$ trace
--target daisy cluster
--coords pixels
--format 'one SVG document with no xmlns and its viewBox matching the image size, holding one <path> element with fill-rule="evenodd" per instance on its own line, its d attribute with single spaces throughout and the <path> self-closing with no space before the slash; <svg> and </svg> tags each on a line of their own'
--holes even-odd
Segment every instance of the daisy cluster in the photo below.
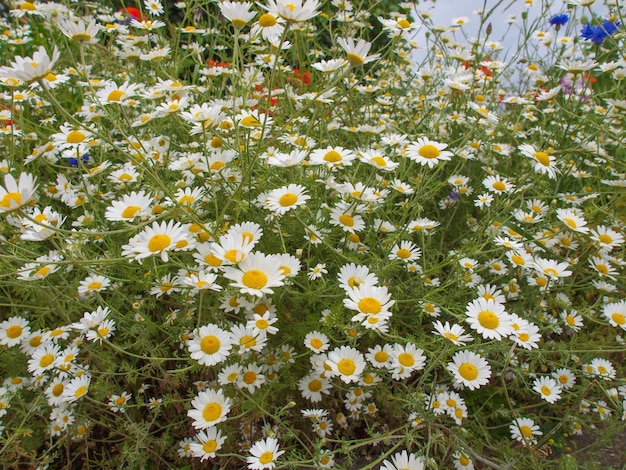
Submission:
<svg viewBox="0 0 626 470">
<path fill-rule="evenodd" d="M 130 468 L 189 465 L 190 459 L 225 468 L 348 468 L 360 458 L 379 469 L 473 468 L 476 460 L 493 467 L 541 468 L 544 448 L 575 432 L 626 419 L 626 385 L 622 363 L 626 317 L 624 235 L 626 228 L 625 102 L 624 8 L 613 1 L 553 1 L 541 17 L 508 17 L 509 28 L 520 32 L 520 47 L 513 60 L 492 36 L 486 11 L 436 26 L 429 12 L 409 3 L 372 7 L 347 0 L 289 0 L 182 2 L 143 1 L 118 11 L 101 4 L 14 1 L 0 24 L 0 246 L 0 372 L 0 447 L 4 459 L 16 466 L 67 466 L 66 456 Z M 465 24 L 480 22 L 480 37 L 469 37 Z M 429 51 L 420 65 L 411 59 L 421 48 Z M 579 32 L 582 16 L 595 18 Z M 427 32 L 424 45 L 416 41 L 418 31 Z"/>
</svg>

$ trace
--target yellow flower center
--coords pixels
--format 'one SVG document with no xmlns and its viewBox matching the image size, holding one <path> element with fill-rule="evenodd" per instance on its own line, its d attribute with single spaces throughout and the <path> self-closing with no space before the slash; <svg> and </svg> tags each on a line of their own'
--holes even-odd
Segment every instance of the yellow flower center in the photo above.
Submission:
<svg viewBox="0 0 626 470">
<path fill-rule="evenodd" d="M 402 353 L 398 355 L 398 360 L 401 365 L 405 367 L 411 367 L 414 363 L 415 361 L 414 356 L 408 353 Z"/>
<path fill-rule="evenodd" d="M 575 229 L 577 228 L 577 224 L 575 220 L 571 218 L 567 217 L 562 218 L 563 222 L 571 228 Z"/>
<path fill-rule="evenodd" d="M 269 327 L 269 323 L 267 320 L 263 319 L 260 319 L 256 321 L 256 327 L 261 330 L 264 330 L 268 328 Z"/>
<path fill-rule="evenodd" d="M 72 130 L 74 131 L 69 132 L 66 138 L 67 142 L 73 144 L 81 143 L 81 142 L 85 140 L 87 136 L 82 132 L 77 130 Z"/>
<path fill-rule="evenodd" d="M 353 217 L 347 214 L 344 214 L 339 217 L 339 222 L 344 225 L 348 227 L 350 227 L 354 226 L 355 222 Z"/>
<path fill-rule="evenodd" d="M 358 302 L 358 307 L 361 312 L 367 314 L 377 314 L 381 311 L 382 307 L 381 303 L 375 298 L 371 297 L 365 297 Z"/>
<path fill-rule="evenodd" d="M 548 268 L 544 269 L 544 274 L 545 274 L 551 277 L 556 277 L 558 276 L 558 272 L 555 269 L 551 268 Z"/>
<path fill-rule="evenodd" d="M 121 406 L 125 404 L 126 402 L 126 398 L 123 396 L 119 396 L 115 401 L 115 403 L 117 406 Z"/>
<path fill-rule="evenodd" d="M 601 242 L 605 244 L 610 244 L 613 242 L 613 238 L 607 234 L 601 234 L 599 237 L 600 242 Z"/>
<path fill-rule="evenodd" d="M 168 235 L 164 234 L 157 234 L 150 239 L 148 243 L 148 248 L 152 253 L 163 250 L 168 247 L 171 243 L 171 239 Z"/>
<path fill-rule="evenodd" d="M 244 373 L 242 377 L 243 381 L 247 384 L 252 384 L 256 381 L 257 375 L 254 371 L 248 371 Z"/>
<path fill-rule="evenodd" d="M 280 197 L 278 202 L 282 207 L 286 207 L 294 205 L 297 202 L 298 198 L 296 194 L 292 193 L 286 193 Z"/>
<path fill-rule="evenodd" d="M 97 331 L 99 336 L 104 338 L 105 337 L 109 334 L 109 328 L 105 327 L 101 327 L 97 329 Z"/>
<path fill-rule="evenodd" d="M 380 363 L 384 363 L 388 361 L 389 357 L 388 353 L 384 351 L 379 351 L 375 353 L 374 357 L 375 361 Z"/>
<path fill-rule="evenodd" d="M 17 325 L 12 325 L 7 329 L 6 333 L 8 337 L 13 339 L 17 338 L 21 336 L 23 330 L 21 326 Z"/>
<path fill-rule="evenodd" d="M 330 150 L 332 151 L 329 151 L 324 155 L 323 160 L 330 163 L 334 163 L 338 162 L 342 160 L 341 154 L 334 150 Z"/>
<path fill-rule="evenodd" d="M 354 53 L 348 53 L 347 55 L 347 59 L 350 64 L 350 65 L 355 67 L 363 64 L 364 62 L 364 58 Z"/>
<path fill-rule="evenodd" d="M 532 437 L 532 431 L 530 427 L 525 425 L 519 427 L 520 433 L 521 433 L 523 437 L 527 439 Z"/>
<path fill-rule="evenodd" d="M 248 271 L 244 274 L 242 278 L 242 282 L 246 287 L 254 289 L 262 289 L 267 283 L 267 276 L 261 270 L 253 269 Z"/>
<path fill-rule="evenodd" d="M 511 258 L 511 259 L 515 264 L 519 266 L 523 266 L 525 265 L 525 261 L 523 257 L 519 255 L 513 255 Z"/>
<path fill-rule="evenodd" d="M 354 373 L 356 369 L 356 365 L 354 361 L 350 359 L 344 359 L 340 360 L 337 366 L 338 367 L 338 371 L 343 375 L 349 376 L 353 374 L 355 374 Z"/>
<path fill-rule="evenodd" d="M 421 147 L 418 152 L 419 155 L 424 158 L 429 159 L 437 158 L 440 154 L 440 150 L 437 147 L 433 145 L 428 144 Z"/>
<path fill-rule="evenodd" d="M 613 313 L 611 316 L 612 320 L 619 325 L 623 325 L 626 324 L 626 316 L 620 313 Z"/>
<path fill-rule="evenodd" d="M 381 167 L 385 167 L 387 164 L 383 157 L 379 156 L 376 156 L 372 158 L 371 157 L 370 161 L 375 163 L 377 166 Z"/>
<path fill-rule="evenodd" d="M 550 159 L 548 154 L 540 151 L 541 152 L 535 152 L 533 155 L 536 160 L 541 164 L 546 167 L 550 166 Z"/>
<path fill-rule="evenodd" d="M 405 248 L 400 248 L 396 253 L 396 255 L 400 258 L 404 259 L 408 259 L 411 255 L 411 251 Z"/>
<path fill-rule="evenodd" d="M 271 27 L 275 25 L 276 25 L 277 21 L 275 17 L 273 15 L 269 13 L 265 13 L 259 18 L 258 22 L 259 26 L 264 27 Z"/>
<path fill-rule="evenodd" d="M 209 454 L 213 452 L 217 449 L 218 444 L 217 441 L 213 440 L 208 440 L 203 444 L 202 448 L 205 453 Z"/>
<path fill-rule="evenodd" d="M 494 312 L 486 310 L 487 311 L 482 311 L 478 314 L 477 318 L 479 322 L 484 328 L 491 329 L 496 329 L 499 325 L 499 318 Z"/>
<path fill-rule="evenodd" d="M 52 395 L 56 397 L 60 397 L 64 390 L 64 385 L 61 383 L 57 383 L 52 389 Z"/>
<path fill-rule="evenodd" d="M 255 346 L 256 345 L 256 341 L 254 337 L 250 336 L 243 336 L 240 340 L 240 345 L 244 346 L 246 348 L 251 348 Z"/>
<path fill-rule="evenodd" d="M 76 398 L 80 398 L 81 396 L 85 395 L 87 390 L 87 386 L 83 385 L 79 387 L 78 387 L 74 393 L 74 395 Z"/>
<path fill-rule="evenodd" d="M 33 3 L 29 2 L 24 2 L 20 5 L 19 9 L 21 10 L 30 11 L 37 11 L 37 8 Z"/>
<path fill-rule="evenodd" d="M 451 341 L 456 341 L 458 340 L 458 336 L 451 332 L 445 332 L 443 335 L 443 337 Z"/>
<path fill-rule="evenodd" d="M 274 457 L 274 454 L 270 451 L 265 451 L 259 458 L 259 462 L 264 465 L 265 465 L 273 461 Z"/>
<path fill-rule="evenodd" d="M 122 212 L 122 214 L 121 214 L 123 218 L 127 218 L 129 219 L 134 218 L 136 213 L 142 209 L 138 206 L 130 205 L 125 208 Z"/>
<path fill-rule="evenodd" d="M 227 251 L 224 255 L 225 258 L 232 263 L 237 263 L 242 261 L 245 255 L 242 251 L 236 249 L 232 249 L 232 250 Z"/>
<path fill-rule="evenodd" d="M 541 393 L 544 395 L 548 396 L 552 394 L 550 388 L 545 385 L 544 384 L 541 388 Z"/>
<path fill-rule="evenodd" d="M 528 333 L 524 332 L 518 334 L 518 337 L 521 341 L 526 342 L 530 339 L 530 335 Z"/>
<path fill-rule="evenodd" d="M 260 126 L 260 122 L 253 116 L 245 116 L 240 122 L 241 125 L 245 127 L 258 127 Z"/>
<path fill-rule="evenodd" d="M 310 342 L 310 345 L 315 349 L 320 349 L 323 345 L 323 343 L 321 339 L 317 338 L 313 338 Z"/>
<path fill-rule="evenodd" d="M 221 344 L 219 338 L 213 335 L 209 335 L 201 339 L 200 346 L 201 350 L 206 354 L 213 354 L 220 350 Z"/>
<path fill-rule="evenodd" d="M 406 29 L 410 27 L 411 25 L 411 24 L 408 20 L 404 19 L 400 19 L 397 23 L 397 26 L 403 29 Z"/>
<path fill-rule="evenodd" d="M 102 287 L 102 283 L 97 281 L 93 281 L 87 285 L 87 289 L 92 290 L 98 290 Z"/>
<path fill-rule="evenodd" d="M 493 189 L 494 189 L 498 191 L 503 191 L 506 189 L 506 185 L 503 182 L 499 181 L 497 181 L 492 184 Z"/>
<path fill-rule="evenodd" d="M 469 363 L 463 363 L 458 370 L 460 375 L 465 379 L 470 381 L 475 380 L 478 376 L 478 369 L 473 364 Z"/>
<path fill-rule="evenodd" d="M 468 466 L 470 462 L 470 461 L 466 456 L 462 455 L 459 458 L 459 463 L 463 466 Z"/>
<path fill-rule="evenodd" d="M 15 205 L 19 206 L 21 203 L 21 193 L 17 192 L 9 192 L 5 194 L 0 202 L 0 207 L 6 208 L 10 208 Z"/>
<path fill-rule="evenodd" d="M 49 353 L 44 355 L 40 358 L 40 359 L 39 363 L 40 367 L 45 368 L 51 365 L 55 358 L 54 354 Z"/>
<path fill-rule="evenodd" d="M 202 415 L 205 421 L 211 422 L 216 420 L 220 418 L 222 414 L 222 406 L 218 403 L 213 402 L 207 404 L 204 408 Z"/>
</svg>

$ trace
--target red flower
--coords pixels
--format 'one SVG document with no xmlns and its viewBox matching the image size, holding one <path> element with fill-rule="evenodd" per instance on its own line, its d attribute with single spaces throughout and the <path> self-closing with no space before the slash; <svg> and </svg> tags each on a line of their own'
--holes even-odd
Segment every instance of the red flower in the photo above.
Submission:
<svg viewBox="0 0 626 470">
<path fill-rule="evenodd" d="M 140 10 L 134 7 L 126 7 L 119 10 L 118 10 L 120 13 L 124 13 L 128 15 L 137 21 L 142 21 L 144 20 L 143 15 L 142 15 Z"/>
</svg>

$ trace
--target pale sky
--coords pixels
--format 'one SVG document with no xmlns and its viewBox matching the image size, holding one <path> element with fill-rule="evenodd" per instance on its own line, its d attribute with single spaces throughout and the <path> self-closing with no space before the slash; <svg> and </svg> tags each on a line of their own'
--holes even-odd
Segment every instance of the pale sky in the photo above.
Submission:
<svg viewBox="0 0 626 470">
<path fill-rule="evenodd" d="M 517 48 L 518 40 L 522 23 L 521 13 L 528 11 L 528 21 L 538 18 L 541 13 L 541 1 L 535 1 L 533 6 L 529 8 L 525 6 L 525 0 L 506 0 L 502 1 L 496 0 L 439 0 L 435 2 L 429 1 L 421 2 L 416 11 L 430 11 L 434 25 L 451 26 L 453 18 L 467 17 L 469 21 L 462 28 L 468 38 L 477 36 L 481 20 L 479 15 L 473 12 L 480 9 L 487 11 L 496 8 L 487 21 L 492 24 L 492 31 L 489 40 L 502 42 L 505 51 Z M 423 26 L 417 36 L 417 41 L 423 48 L 427 43 L 425 36 L 427 30 Z M 556 0 L 555 4 L 561 7 L 561 11 L 556 7 L 551 8 L 550 15 L 567 11 L 562 1 Z M 427 51 L 423 49 L 416 52 L 415 57 L 418 62 L 425 57 Z M 515 24 L 509 27 L 506 21 L 510 15 L 515 15 L 517 19 Z M 461 32 L 456 32 L 457 42 L 466 43 Z M 485 27 L 482 28 L 481 37 L 485 38 Z M 449 36 L 453 33 L 445 33 Z"/>
</svg>

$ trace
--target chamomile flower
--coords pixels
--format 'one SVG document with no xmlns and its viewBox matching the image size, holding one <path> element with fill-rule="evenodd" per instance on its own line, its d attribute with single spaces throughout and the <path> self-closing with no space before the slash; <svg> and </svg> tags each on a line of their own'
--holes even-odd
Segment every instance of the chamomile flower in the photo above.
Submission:
<svg viewBox="0 0 626 470">
<path fill-rule="evenodd" d="M 28 361 L 28 369 L 34 376 L 38 376 L 49 370 L 53 369 L 56 365 L 56 361 L 61 351 L 60 347 L 56 344 L 44 343 L 32 353 L 31 357 Z"/>
<path fill-rule="evenodd" d="M 310 197 L 309 195 L 305 194 L 306 189 L 303 185 L 291 184 L 290 185 L 273 190 L 268 193 L 265 199 L 265 206 L 271 211 L 279 215 L 283 215 L 288 211 L 305 204 Z"/>
<path fill-rule="evenodd" d="M 368 315 L 375 315 L 387 313 L 394 304 L 395 300 L 391 300 L 391 296 L 385 286 L 367 286 L 363 285 L 358 289 L 354 289 L 347 291 L 349 298 L 344 300 L 344 306 L 350 310 L 354 310 L 358 312 L 352 319 L 352 321 L 361 321 L 367 318 Z"/>
<path fill-rule="evenodd" d="M 451 362 L 448 363 L 447 368 L 454 376 L 455 380 L 458 384 L 466 386 L 472 390 L 479 388 L 488 383 L 491 373 L 491 369 L 489 364 L 483 357 L 476 353 L 469 351 L 458 351 L 453 357 Z"/>
<path fill-rule="evenodd" d="M 536 436 L 541 436 L 543 434 L 539 426 L 535 424 L 533 420 L 529 418 L 518 418 L 513 420 L 509 427 L 512 439 L 521 442 L 524 446 L 536 444 L 537 443 Z"/>
<path fill-rule="evenodd" d="M 407 263 L 417 260 L 421 257 L 421 251 L 412 241 L 404 240 L 399 243 L 393 246 L 389 255 L 389 260 L 399 260 L 403 261 Z"/>
<path fill-rule="evenodd" d="M 18 316 L 13 316 L 0 323 L 0 345 L 11 347 L 18 345 L 27 337 L 31 334 L 31 330 L 26 319 Z"/>
<path fill-rule="evenodd" d="M 312 331 L 305 336 L 304 343 L 305 346 L 316 354 L 318 354 L 328 350 L 329 346 L 329 340 L 328 336 L 324 334 L 317 331 Z"/>
<path fill-rule="evenodd" d="M 461 346 L 473 341 L 473 336 L 465 334 L 465 331 L 463 327 L 457 324 L 450 325 L 447 321 L 443 325 L 439 320 L 433 323 L 435 330 L 432 332 L 441 336 L 452 343 L 457 346 Z"/>
<path fill-rule="evenodd" d="M 111 281 L 104 276 L 96 274 L 88 276 L 79 283 L 78 289 L 78 293 L 80 297 L 89 297 L 98 292 L 104 291 L 111 285 Z"/>
<path fill-rule="evenodd" d="M 248 466 L 246 467 L 250 470 L 256 470 L 273 469 L 276 464 L 276 460 L 285 452 L 279 449 L 278 440 L 272 437 L 267 437 L 266 439 L 260 440 L 254 443 L 250 449 L 250 455 L 246 459 Z"/>
<path fill-rule="evenodd" d="M 503 305 L 495 302 L 492 299 L 486 300 L 482 297 L 471 301 L 466 308 L 467 321 L 472 329 L 476 330 L 480 334 L 486 339 L 494 339 L 499 340 L 507 336 L 513 332 L 509 315 L 507 314 Z"/>
<path fill-rule="evenodd" d="M 606 304 L 603 308 L 603 314 L 612 326 L 621 328 L 626 331 L 626 299 L 618 302 Z"/>
<path fill-rule="evenodd" d="M 303 397 L 311 402 L 316 403 L 322 400 L 322 394 L 328 395 L 332 387 L 328 379 L 320 376 L 316 372 L 309 374 L 298 381 L 298 387 Z"/>
<path fill-rule="evenodd" d="M 547 174 L 550 179 L 555 179 L 558 172 L 559 171 L 556 165 L 556 159 L 553 155 L 549 155 L 548 150 L 544 151 L 537 151 L 531 144 L 523 144 L 518 147 L 522 155 L 534 161 L 534 170 L 541 174 Z"/>
<path fill-rule="evenodd" d="M 482 183 L 485 188 L 489 191 L 495 194 L 502 194 L 516 191 L 515 190 L 515 186 L 505 178 L 501 177 L 497 175 L 490 175 L 484 179 Z"/>
<path fill-rule="evenodd" d="M 150 226 L 145 228 L 141 233 L 130 239 L 128 244 L 122 247 L 122 256 L 136 260 L 141 263 L 144 258 L 154 255 L 160 255 L 161 260 L 166 263 L 169 259 L 169 252 L 185 250 L 193 248 L 194 242 L 189 236 L 185 227 L 178 222 L 168 221 L 170 222 L 155 222 Z"/>
<path fill-rule="evenodd" d="M 224 395 L 221 389 L 217 391 L 214 390 L 202 391 L 192 400 L 191 404 L 192 408 L 186 414 L 194 420 L 193 425 L 195 429 L 204 429 L 212 427 L 226 420 L 232 404 L 232 400 Z"/>
<path fill-rule="evenodd" d="M 415 143 L 411 143 L 407 148 L 407 156 L 412 160 L 419 163 L 423 166 L 433 167 L 442 161 L 449 161 L 453 155 L 452 152 L 445 150 L 448 145 L 443 143 L 432 141 L 427 138 L 419 138 Z"/>
<path fill-rule="evenodd" d="M 551 375 L 557 382 L 561 386 L 563 390 L 567 390 L 572 388 L 576 382 L 576 377 L 572 371 L 566 368 L 559 368 L 554 371 Z"/>
<path fill-rule="evenodd" d="M 350 166 L 357 155 L 353 151 L 345 149 L 342 147 L 334 146 L 336 147 L 328 146 L 324 149 L 316 149 L 312 151 L 309 157 L 309 161 L 311 165 L 325 165 L 327 168 L 332 169 L 345 166 Z"/>
<path fill-rule="evenodd" d="M 560 314 L 560 318 L 564 321 L 568 328 L 572 329 L 574 331 L 578 331 L 584 326 L 584 322 L 582 317 L 574 308 L 569 310 L 565 310 Z"/>
<path fill-rule="evenodd" d="M 216 457 L 216 451 L 220 450 L 227 437 L 222 435 L 220 430 L 215 427 L 211 427 L 196 434 L 194 442 L 189 443 L 190 451 L 193 457 L 199 457 L 201 462 L 202 462 L 208 458 L 212 458 Z"/>
<path fill-rule="evenodd" d="M 233 344 L 233 339 L 230 332 L 223 330 L 214 324 L 211 324 L 201 327 L 193 333 L 193 338 L 187 341 L 187 346 L 189 350 L 191 358 L 206 366 L 212 366 L 221 363 L 228 357 Z"/>
<path fill-rule="evenodd" d="M 601 225 L 594 228 L 596 229 L 591 229 L 591 239 L 594 240 L 599 248 L 608 252 L 624 243 L 624 235 L 610 228 Z"/>
<path fill-rule="evenodd" d="M 32 57 L 27 57 L 15 56 L 10 65 L 6 66 L 0 67 L 0 78 L 18 79 L 27 82 L 31 82 L 36 81 L 45 77 L 50 73 L 53 66 L 60 56 L 60 52 L 56 46 L 51 57 L 42 45 L 33 53 Z"/>
<path fill-rule="evenodd" d="M 61 18 L 57 20 L 57 26 L 65 36 L 66 36 L 71 40 L 81 43 L 97 43 L 97 36 L 102 28 L 102 26 L 96 23 L 96 19 L 93 19 L 88 23 L 77 17 L 71 17 L 69 18 Z"/>
<path fill-rule="evenodd" d="M 344 383 L 358 382 L 366 364 L 363 356 L 357 349 L 347 346 L 343 346 L 330 352 L 326 363 L 334 373 L 334 375 L 339 377 Z"/>
<path fill-rule="evenodd" d="M 590 369 L 592 375 L 598 376 L 606 380 L 610 380 L 616 377 L 616 370 L 610 361 L 603 358 L 594 358 L 586 367 L 586 369 Z"/>
<path fill-rule="evenodd" d="M 91 381 L 91 376 L 87 373 L 82 375 L 75 377 L 68 382 L 65 386 L 62 395 L 64 401 L 68 403 L 73 403 L 80 399 L 86 395 Z"/>
<path fill-rule="evenodd" d="M 355 43 L 354 38 L 347 38 L 347 39 L 339 37 L 336 42 L 343 48 L 347 55 L 347 60 L 352 67 L 356 67 L 377 60 L 380 56 L 380 54 L 367 55 L 372 45 L 370 42 L 360 39 Z"/>
<path fill-rule="evenodd" d="M 537 392 L 541 397 L 543 399 L 549 403 L 554 403 L 559 400 L 561 395 L 562 389 L 560 385 L 552 378 L 547 376 L 543 376 L 538 378 L 534 380 L 533 385 L 533 390 Z"/>
<path fill-rule="evenodd" d="M 263 39 L 268 40 L 275 38 L 279 38 L 282 36 L 284 29 L 284 20 L 269 12 L 267 12 L 260 16 L 256 23 L 252 27 L 249 34 L 254 37 L 260 35 Z"/>
<path fill-rule="evenodd" d="M 236 384 L 239 388 L 247 390 L 251 395 L 258 388 L 266 382 L 266 376 L 262 373 L 263 369 L 255 363 L 251 363 L 241 368 L 241 372 L 237 380 Z"/>
<path fill-rule="evenodd" d="M 420 456 L 419 457 L 412 453 L 408 453 L 404 450 L 391 456 L 391 460 L 385 459 L 381 465 L 380 470 L 424 470 L 425 466 L 424 458 Z"/>
<path fill-rule="evenodd" d="M 392 359 L 390 365 L 392 369 L 392 377 L 396 380 L 404 379 L 410 376 L 414 371 L 423 369 L 426 362 L 426 358 L 423 353 L 422 349 L 417 348 L 415 344 L 411 343 L 404 345 L 396 344 L 393 350 Z"/>
<path fill-rule="evenodd" d="M 341 267 L 337 277 L 340 285 L 347 293 L 353 289 L 358 289 L 362 286 L 368 286 L 373 287 L 377 285 L 379 281 L 376 275 L 370 272 L 368 266 L 358 265 L 354 263 L 350 263 Z"/>
<path fill-rule="evenodd" d="M 237 268 L 229 267 L 224 267 L 224 277 L 231 280 L 231 286 L 239 288 L 241 292 L 256 296 L 261 297 L 265 294 L 274 294 L 273 288 L 284 284 L 283 280 L 284 276 L 275 262 L 275 258 L 270 255 L 266 255 L 260 252 L 256 252 L 247 256 L 244 260 L 239 263 Z"/>
<path fill-rule="evenodd" d="M 235 2 L 226 0 L 219 3 L 220 13 L 226 18 L 231 21 L 235 30 L 239 31 L 250 21 L 256 16 L 255 12 L 250 10 L 252 3 L 246 2 Z"/>
<path fill-rule="evenodd" d="M 272 325 L 279 320 L 274 313 L 270 311 L 266 311 L 265 313 L 261 314 L 253 313 L 253 319 L 249 320 L 246 325 L 247 328 L 251 328 L 254 333 L 258 335 L 276 334 L 279 331 L 277 327 L 273 326 Z"/>
<path fill-rule="evenodd" d="M 151 207 L 153 203 L 153 198 L 142 190 L 138 192 L 134 191 L 127 195 L 123 195 L 120 199 L 112 201 L 110 206 L 106 210 L 104 215 L 107 220 L 112 221 L 125 221 L 130 222 L 137 218 L 149 217 L 151 214 Z"/>
<path fill-rule="evenodd" d="M 101 344 L 103 339 L 108 339 L 113 336 L 116 329 L 115 323 L 113 319 L 105 319 L 95 328 L 87 331 L 85 336 L 88 341 L 97 341 Z"/>
<path fill-rule="evenodd" d="M 10 173 L 4 174 L 4 186 L 0 186 L 0 213 L 12 211 L 20 208 L 28 204 L 36 198 L 35 191 L 36 187 L 35 183 L 36 179 L 29 173 L 21 173 L 17 181 Z"/>
<path fill-rule="evenodd" d="M 262 5 L 260 6 L 289 23 L 297 23 L 304 22 L 316 16 L 320 13 L 318 10 L 320 4 L 318 0 L 268 0 L 267 6 Z"/>
<path fill-rule="evenodd" d="M 557 218 L 563 222 L 567 228 L 573 231 L 581 233 L 588 233 L 590 228 L 586 227 L 587 222 L 582 215 L 579 210 L 567 209 L 557 209 Z"/>
</svg>

